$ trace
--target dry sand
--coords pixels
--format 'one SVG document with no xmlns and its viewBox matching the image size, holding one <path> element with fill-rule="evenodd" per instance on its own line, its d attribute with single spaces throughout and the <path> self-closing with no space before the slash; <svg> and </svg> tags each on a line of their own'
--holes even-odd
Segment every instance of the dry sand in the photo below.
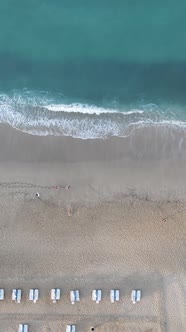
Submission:
<svg viewBox="0 0 186 332">
<path fill-rule="evenodd" d="M 18 323 L 25 322 L 29 324 L 29 332 L 43 331 L 65 331 L 66 324 L 75 323 L 78 331 L 90 331 L 93 325 L 96 332 L 120 331 L 133 332 L 153 332 L 158 331 L 183 332 L 186 327 L 185 305 L 186 289 L 186 252 L 185 248 L 186 212 L 186 164 L 184 153 L 176 148 L 181 138 L 174 139 L 174 144 L 170 145 L 157 132 L 150 136 L 149 143 L 144 145 L 143 137 L 144 133 L 138 134 L 132 144 L 129 138 L 113 139 L 105 141 L 85 141 L 59 137 L 34 137 L 1 125 L 0 133 L 0 287 L 6 289 L 5 300 L 0 303 L 0 331 L 7 332 L 17 331 Z M 19 286 L 23 291 L 23 298 L 20 304 L 12 303 L 10 290 Z M 61 287 L 63 296 L 57 304 L 51 304 L 50 289 L 54 287 Z M 33 304 L 28 301 L 28 290 L 33 287 L 40 289 L 40 298 L 37 304 Z M 91 301 L 91 289 L 99 288 L 103 290 L 103 301 L 98 305 Z M 130 300 L 130 293 L 133 288 L 142 289 L 142 301 L 134 306 Z M 71 306 L 69 294 L 71 289 L 80 289 L 81 302 Z M 120 289 L 120 303 L 110 304 L 109 291 L 113 288 Z M 40 192 L 40 199 L 35 197 L 36 192 Z M 69 190 L 65 189 L 65 185 L 71 185 Z M 59 189 L 51 188 L 58 185 Z M 151 139 L 154 134 L 157 139 Z"/>
</svg>

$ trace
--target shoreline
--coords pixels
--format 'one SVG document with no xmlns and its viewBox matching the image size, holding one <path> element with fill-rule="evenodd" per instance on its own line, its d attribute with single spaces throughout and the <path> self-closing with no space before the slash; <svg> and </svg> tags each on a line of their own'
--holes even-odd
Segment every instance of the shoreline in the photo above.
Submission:
<svg viewBox="0 0 186 332">
<path fill-rule="evenodd" d="M 93 201 L 98 202 L 103 199 L 112 200 L 112 198 L 119 196 L 131 196 L 143 199 L 159 201 L 164 200 L 168 201 L 185 200 L 186 196 L 186 159 L 184 155 L 179 152 L 175 144 L 169 144 L 164 141 L 164 137 L 159 136 L 156 131 L 152 137 L 152 132 L 142 131 L 136 133 L 136 150 L 131 144 L 130 138 L 113 138 L 106 140 L 84 140 L 67 137 L 59 137 L 49 136 L 45 137 L 35 136 L 23 133 L 8 126 L 0 125 L 0 162 L 1 182 L 21 182 L 33 184 L 33 191 L 35 186 L 41 187 L 41 191 L 43 186 L 71 186 L 68 195 L 68 199 L 75 200 Z"/>
</svg>

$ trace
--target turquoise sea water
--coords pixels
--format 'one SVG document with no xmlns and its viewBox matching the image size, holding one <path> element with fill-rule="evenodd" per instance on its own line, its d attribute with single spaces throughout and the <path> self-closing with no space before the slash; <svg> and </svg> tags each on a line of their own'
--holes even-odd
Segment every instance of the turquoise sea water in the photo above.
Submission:
<svg viewBox="0 0 186 332">
<path fill-rule="evenodd" d="M 1 0 L 0 5 L 1 18 L 0 23 L 0 121 L 9 123 L 15 127 L 36 134 L 70 135 L 83 138 L 107 137 L 111 135 L 124 136 L 130 124 L 143 125 L 157 124 L 175 126 L 186 126 L 186 22 L 185 16 L 186 10 L 186 2 L 182 0 L 178 3 L 174 0 L 165 1 L 137 0 L 52 0 L 33 0 L 29 2 L 22 0 L 13 1 L 7 0 Z"/>
</svg>

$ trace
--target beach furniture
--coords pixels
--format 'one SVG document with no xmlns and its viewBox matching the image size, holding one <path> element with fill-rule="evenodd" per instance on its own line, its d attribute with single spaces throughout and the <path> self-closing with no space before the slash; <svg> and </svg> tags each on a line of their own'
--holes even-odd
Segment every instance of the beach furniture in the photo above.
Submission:
<svg viewBox="0 0 186 332">
<path fill-rule="evenodd" d="M 75 332 L 76 328 L 76 326 L 74 325 L 67 325 L 66 328 L 66 332 Z"/>
<path fill-rule="evenodd" d="M 93 290 L 92 293 L 92 300 L 96 302 L 97 303 L 99 303 L 101 300 L 102 295 L 102 291 L 100 290 Z"/>
<path fill-rule="evenodd" d="M 19 324 L 19 327 L 18 332 L 28 332 L 28 325 L 26 324 Z"/>
<path fill-rule="evenodd" d="M 71 291 L 70 292 L 70 299 L 72 304 L 76 303 L 74 302 L 79 302 L 80 301 L 79 290 L 73 290 Z"/>
<path fill-rule="evenodd" d="M 137 301 L 138 303 L 141 299 L 141 290 L 132 290 L 131 295 L 131 300 L 133 303 L 134 305 Z"/>
<path fill-rule="evenodd" d="M 53 288 L 55 289 L 51 289 L 51 300 L 54 302 L 52 303 L 56 303 L 57 300 L 60 300 L 60 289 L 58 288 Z"/>
<path fill-rule="evenodd" d="M 21 289 L 13 289 L 12 294 L 12 300 L 18 303 L 20 303 L 21 299 Z"/>
<path fill-rule="evenodd" d="M 39 296 L 39 290 L 37 289 L 30 289 L 29 294 L 29 300 L 34 302 L 35 304 L 38 300 Z"/>
<path fill-rule="evenodd" d="M 0 289 L 0 300 L 4 300 L 4 289 Z"/>
<path fill-rule="evenodd" d="M 141 299 L 141 290 L 137 290 L 136 300 L 138 303 Z"/>
<path fill-rule="evenodd" d="M 115 301 L 119 301 L 119 290 L 117 290 L 113 289 L 115 290 L 110 290 L 110 297 L 111 303 L 114 303 Z"/>
</svg>

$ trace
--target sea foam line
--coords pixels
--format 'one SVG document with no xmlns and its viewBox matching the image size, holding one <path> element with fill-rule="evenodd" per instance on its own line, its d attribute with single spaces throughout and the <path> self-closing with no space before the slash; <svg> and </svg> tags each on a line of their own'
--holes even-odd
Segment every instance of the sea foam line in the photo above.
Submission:
<svg viewBox="0 0 186 332">
<path fill-rule="evenodd" d="M 130 114 L 141 114 L 145 112 L 144 110 L 132 109 L 130 111 L 126 112 L 121 110 L 105 108 L 86 104 L 79 104 L 73 103 L 71 104 L 59 104 L 43 105 L 44 108 L 46 108 L 51 111 L 56 112 L 63 112 L 74 113 L 91 114 L 95 114 L 97 115 L 109 113 L 113 113 Z"/>
<path fill-rule="evenodd" d="M 31 92 L 24 94 L 16 93 L 11 96 L 4 94 L 0 94 L 0 122 L 8 124 L 15 128 L 30 134 L 44 136 L 48 135 L 65 136 L 70 136 L 75 138 L 90 139 L 107 138 L 113 136 L 125 137 L 130 135 L 130 128 L 138 128 L 142 126 L 166 126 L 186 128 L 186 122 L 171 119 L 167 119 L 159 109 L 157 105 L 153 104 L 144 105 L 141 110 L 133 108 L 126 112 L 124 109 L 116 109 L 100 107 L 93 105 L 77 103 L 55 103 L 54 100 L 46 95 L 42 96 L 36 96 Z"/>
<path fill-rule="evenodd" d="M 111 120 L 109 116 L 106 118 L 97 117 L 96 121 L 92 117 L 88 117 L 88 115 L 84 118 L 65 117 L 57 118 L 55 117 L 50 119 L 46 116 L 39 116 L 36 118 L 30 118 L 25 115 L 20 113 L 13 110 L 8 111 L 0 112 L 0 122 L 6 123 L 19 130 L 33 135 L 44 136 L 50 135 L 57 136 L 70 136 L 75 138 L 88 139 L 104 139 L 108 138 L 112 136 L 122 137 L 126 137 L 130 136 L 133 131 L 141 127 L 153 126 L 164 127 L 179 128 L 186 129 L 186 122 L 178 121 L 174 120 L 170 121 L 166 120 L 158 121 L 153 121 L 149 119 L 145 119 L 134 122 L 130 122 L 126 123 L 119 121 L 115 121 Z"/>
<path fill-rule="evenodd" d="M 2 111 L 2 109 L 17 108 L 23 108 L 27 106 L 44 108 L 52 112 L 80 113 L 85 114 L 95 114 L 97 115 L 109 113 L 121 113 L 126 115 L 135 114 L 142 114 L 147 110 L 137 109 L 132 109 L 129 111 L 125 111 L 123 107 L 119 107 L 121 109 L 100 107 L 98 106 L 85 103 L 57 103 L 52 100 L 52 98 L 49 98 L 46 94 L 41 96 L 36 95 L 35 96 L 33 92 L 27 91 L 21 94 L 17 92 L 10 96 L 6 94 L 0 94 L 0 107 Z"/>
</svg>

